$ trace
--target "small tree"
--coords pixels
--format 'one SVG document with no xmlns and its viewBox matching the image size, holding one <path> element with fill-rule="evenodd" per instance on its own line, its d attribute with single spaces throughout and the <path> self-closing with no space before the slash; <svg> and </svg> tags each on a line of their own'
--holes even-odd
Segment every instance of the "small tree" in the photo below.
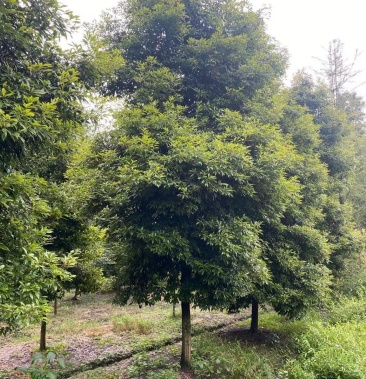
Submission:
<svg viewBox="0 0 366 379">
<path fill-rule="evenodd" d="M 72 279 L 72 275 L 67 271 L 68 268 L 73 266 L 76 262 L 72 254 L 66 255 L 68 256 L 59 257 L 54 254 L 48 252 L 46 256 L 45 264 L 46 262 L 49 271 L 49 275 L 45 275 L 43 279 L 44 281 L 41 291 L 42 296 L 49 301 L 54 301 L 58 298 L 63 291 L 64 283 Z M 47 316 L 45 312 L 41 321 L 40 340 L 40 351 L 45 351 L 46 349 Z"/>
</svg>

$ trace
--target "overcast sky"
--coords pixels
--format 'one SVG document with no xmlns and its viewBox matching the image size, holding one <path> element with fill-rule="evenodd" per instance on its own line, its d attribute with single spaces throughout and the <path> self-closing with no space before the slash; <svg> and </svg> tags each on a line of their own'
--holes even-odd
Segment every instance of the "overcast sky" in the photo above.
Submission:
<svg viewBox="0 0 366 379">
<path fill-rule="evenodd" d="M 364 70 L 355 80 L 354 86 L 366 81 L 366 24 L 365 20 L 366 10 L 366 3 L 362 0 L 273 0 L 252 0 L 251 2 L 256 9 L 265 5 L 270 6 L 270 17 L 267 22 L 269 34 L 276 38 L 279 43 L 288 49 L 290 57 L 290 66 L 288 76 L 291 77 L 293 72 L 305 67 L 315 67 L 319 64 L 314 57 L 325 58 L 327 46 L 332 39 L 340 39 L 344 44 L 344 52 L 351 62 L 356 49 L 364 53 L 358 59 L 358 69 Z M 113 7 L 119 0 L 59 0 L 70 8 L 75 14 L 79 15 L 82 21 L 91 21 L 99 16 L 102 10 Z M 357 91 L 366 98 L 366 85 L 362 85 Z"/>
</svg>

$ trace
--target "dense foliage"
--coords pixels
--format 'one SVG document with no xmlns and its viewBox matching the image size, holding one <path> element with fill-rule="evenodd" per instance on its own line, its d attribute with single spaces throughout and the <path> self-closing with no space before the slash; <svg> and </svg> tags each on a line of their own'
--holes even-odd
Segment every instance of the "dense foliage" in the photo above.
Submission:
<svg viewBox="0 0 366 379">
<path fill-rule="evenodd" d="M 160 300 L 182 304 L 182 367 L 190 364 L 190 305 L 236 311 L 251 304 L 255 313 L 261 303 L 271 304 L 278 313 L 293 317 L 330 300 L 331 290 L 363 296 L 365 282 L 362 232 L 366 220 L 365 201 L 364 103 L 356 94 L 345 89 L 346 81 L 354 75 L 342 57 L 342 44 L 336 40 L 331 43 L 324 77 L 316 81 L 304 71 L 298 72 L 289 88 L 281 89 L 281 77 L 286 67 L 286 53 L 266 32 L 263 10 L 255 11 L 247 1 L 218 0 L 127 0 L 102 16 L 100 22 L 90 25 L 83 44 L 65 52 L 58 45 L 58 39 L 68 33 L 75 21 L 74 16 L 55 0 L 4 0 L 0 6 L 0 332 L 4 333 L 29 321 L 44 319 L 49 301 L 60 297 L 65 289 L 75 289 L 75 299 L 82 293 L 96 291 L 104 281 L 102 268 L 95 264 L 104 252 L 103 238 L 107 235 L 109 263 L 113 266 L 117 302 L 151 305 Z M 124 99 L 114 114 L 113 124 L 93 136 L 82 131 L 89 121 L 82 107 L 86 89 L 104 95 L 115 95 Z M 298 341 L 302 349 L 307 344 L 315 351 L 313 334 L 321 334 L 315 326 Z M 316 373 L 317 368 L 307 359 L 305 351 L 301 365 L 290 368 Z"/>
<path fill-rule="evenodd" d="M 46 251 L 44 247 L 49 235 L 48 220 L 53 211 L 47 201 L 50 190 L 47 180 L 55 179 L 54 175 L 66 170 L 66 164 L 63 160 L 69 149 L 68 143 L 80 129 L 81 109 L 79 102 L 82 93 L 76 70 L 68 65 L 66 60 L 57 46 L 56 40 L 65 34 L 73 21 L 73 16 L 58 5 L 57 0 L 29 1 L 6 0 L 0 4 L 0 124 L 1 128 L 0 153 L 1 158 L 0 179 L 0 269 L 0 329 L 4 332 L 22 323 L 44 316 L 47 306 L 45 294 L 56 289 L 59 281 L 69 279 L 69 274 L 62 268 L 71 265 L 71 261 Z M 64 168 L 56 170 L 53 163 Z"/>
<path fill-rule="evenodd" d="M 190 1 L 139 1 L 122 3 L 93 27 L 106 39 L 111 50 L 119 49 L 126 62 L 103 88 L 104 92 L 122 95 L 126 101 L 124 109 L 117 112 L 114 130 L 97 136 L 79 171 L 72 170 L 76 183 L 78 177 L 89 182 L 86 197 L 89 209 L 96 211 L 103 226 L 108 227 L 108 237 L 116 255 L 117 279 L 117 300 L 124 304 L 131 299 L 140 304 L 152 304 L 162 298 L 168 302 L 197 305 L 204 308 L 217 307 L 234 309 L 264 302 L 270 303 L 281 313 L 294 316 L 328 298 L 331 281 L 330 272 L 339 273 L 346 255 L 360 250 L 359 236 L 354 232 L 350 205 L 344 198 L 344 178 L 350 170 L 352 157 L 338 154 L 347 140 L 347 129 L 333 101 L 311 94 L 311 107 L 323 107 L 319 113 L 313 113 L 302 100 L 308 93 L 327 94 L 326 87 L 297 89 L 296 84 L 288 91 L 279 91 L 280 77 L 285 67 L 285 54 L 266 33 L 261 11 L 253 11 L 249 3 Z M 189 334 L 189 314 L 183 310 L 183 334 Z"/>
</svg>

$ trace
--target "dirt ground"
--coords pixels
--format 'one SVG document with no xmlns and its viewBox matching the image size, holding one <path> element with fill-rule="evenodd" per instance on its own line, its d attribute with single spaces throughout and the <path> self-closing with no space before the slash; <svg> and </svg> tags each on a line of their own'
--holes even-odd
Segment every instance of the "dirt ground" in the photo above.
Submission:
<svg viewBox="0 0 366 379">
<path fill-rule="evenodd" d="M 48 324 L 48 332 L 47 345 L 62 354 L 68 366 L 76 366 L 108 356 L 128 352 L 132 349 L 149 341 L 159 340 L 164 332 L 166 338 L 180 335 L 180 324 L 179 313 L 174 320 L 171 315 L 171 306 L 166 304 L 140 309 L 136 306 L 124 307 L 123 308 L 112 305 L 110 295 L 95 295 L 85 298 L 82 302 L 74 303 L 67 299 L 59 306 L 59 312 L 57 316 L 50 315 L 50 320 Z M 31 363 L 32 354 L 38 349 L 39 328 L 35 326 L 17 335 L 0 338 L 0 370 L 12 371 L 18 367 L 27 366 Z M 203 312 L 193 309 L 193 331 L 226 323 L 230 323 L 243 317 L 243 314 L 229 315 L 222 312 Z M 154 325 L 148 335 L 138 335 L 132 331 L 116 331 L 113 325 L 113 319 L 121 314 L 130 314 L 134 318 L 139 318 L 147 320 L 153 320 Z M 191 373 L 181 373 L 181 379 L 192 379 Z"/>
</svg>

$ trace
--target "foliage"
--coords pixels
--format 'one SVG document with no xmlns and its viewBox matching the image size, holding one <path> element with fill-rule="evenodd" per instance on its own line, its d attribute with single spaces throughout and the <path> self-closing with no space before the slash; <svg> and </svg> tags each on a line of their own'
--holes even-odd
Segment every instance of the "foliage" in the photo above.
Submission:
<svg viewBox="0 0 366 379">
<path fill-rule="evenodd" d="M 324 220 L 339 203 L 328 197 L 329 179 L 326 166 L 321 162 L 317 149 L 321 142 L 320 131 L 308 114 L 282 93 L 278 93 L 279 78 L 285 68 L 285 54 L 266 33 L 262 11 L 254 12 L 248 2 L 220 1 L 139 0 L 121 3 L 96 26 L 111 50 L 120 49 L 126 62 L 107 86 L 106 93 L 117 93 L 125 97 L 129 106 L 117 113 L 115 129 L 97 137 L 82 171 L 90 170 L 88 185 L 90 209 L 100 213 L 99 218 L 103 226 L 109 228 L 108 237 L 116 254 L 117 280 L 117 301 L 123 304 L 132 299 L 140 304 L 153 304 L 156 300 L 191 302 L 203 308 L 247 305 L 250 298 L 271 302 L 280 313 L 294 316 L 327 297 L 330 281 L 330 271 L 326 266 L 333 251 Z M 282 131 L 273 124 L 281 124 Z"/>
<path fill-rule="evenodd" d="M 196 346 L 193 352 L 192 366 L 196 377 L 200 379 L 209 378 L 217 378 L 240 379 L 257 379 L 255 378 L 271 379 L 275 378 L 274 371 L 271 366 L 270 361 L 263 357 L 259 356 L 257 352 L 249 348 L 244 348 L 238 342 L 222 341 L 219 337 L 209 336 L 205 336 L 199 338 L 196 342 Z"/>
<path fill-rule="evenodd" d="M 298 338 L 298 346 L 300 355 L 296 363 L 290 363 L 289 378 L 294 379 L 303 377 L 301 373 L 306 372 L 309 377 L 320 378 L 329 378 L 360 379 L 365 377 L 366 358 L 364 353 L 366 348 L 365 343 L 366 328 L 365 323 L 358 323 L 347 322 L 342 324 L 330 325 L 325 326 L 320 323 L 313 323 L 309 329 L 305 334 Z"/>
<path fill-rule="evenodd" d="M 0 130 L 0 183 L 0 250 L 0 286 L 1 334 L 28 321 L 43 317 L 47 309 L 45 294 L 57 286 L 58 280 L 64 280 L 69 276 L 62 268 L 64 258 L 45 251 L 44 246 L 48 239 L 49 231 L 47 219 L 52 212 L 45 195 L 48 191 L 46 179 L 58 180 L 57 176 L 61 172 L 68 149 L 67 143 L 78 133 L 82 119 L 80 105 L 78 101 L 82 96 L 82 89 L 76 69 L 68 64 L 55 40 L 65 35 L 74 22 L 74 16 L 53 0 L 31 1 L 5 0 L 0 5 Z"/>
<path fill-rule="evenodd" d="M 344 268 L 340 274 L 337 278 L 334 284 L 334 294 L 336 298 L 339 297 L 346 296 L 359 298 L 363 298 L 366 293 L 366 258 L 364 250 L 360 255 L 354 255 L 346 259 L 344 263 Z"/>
<path fill-rule="evenodd" d="M 343 298 L 342 301 L 334 303 L 326 312 L 312 311 L 303 320 L 290 321 L 277 315 L 269 314 L 264 316 L 262 322 L 263 326 L 279 334 L 280 338 L 285 338 L 287 346 L 296 354 L 292 357 L 279 373 L 281 378 L 298 379 L 337 378 L 365 378 L 365 340 L 366 326 L 364 314 L 365 300 Z M 290 357 L 289 351 L 286 356 Z"/>
<path fill-rule="evenodd" d="M 124 61 L 119 50 L 117 49 L 108 50 L 108 47 L 98 34 L 98 32 L 93 25 L 87 25 L 86 31 L 80 44 L 73 44 L 67 52 L 68 56 L 77 66 L 80 79 L 88 89 L 98 92 L 104 87 L 106 83 L 115 79 L 115 71 L 124 66 Z M 88 96 L 89 100 L 93 98 L 92 96 Z"/>
<path fill-rule="evenodd" d="M 313 78 L 305 72 L 301 72 L 296 75 L 289 95 L 296 103 L 302 107 L 302 114 L 310 116 L 319 131 L 319 143 L 314 146 L 313 152 L 317 154 L 328 169 L 329 177 L 323 191 L 325 197 L 321 205 L 323 212 L 323 220 L 318 221 L 319 228 L 325 232 L 331 247 L 328 266 L 336 279 L 336 286 L 346 282 L 345 276 L 352 264 L 358 260 L 364 245 L 364 235 L 354 228 L 363 226 L 363 181 L 361 173 L 366 164 L 361 146 L 364 140 L 363 131 L 363 116 L 362 111 L 363 105 L 356 95 L 341 91 L 341 86 L 337 90 L 337 99 L 344 99 L 340 101 L 334 101 L 334 94 L 327 84 L 314 82 Z M 357 289 L 348 288 L 352 296 Z M 317 193 L 321 192 L 320 188 L 316 188 Z M 357 220 L 357 226 L 353 221 Z"/>
<path fill-rule="evenodd" d="M 366 317 L 366 297 L 359 298 L 361 299 L 353 298 L 341 297 L 328 311 L 327 309 L 326 316 L 327 322 L 332 325 L 343 324 L 350 322 L 355 324 L 360 322 L 360 324 L 365 323 Z"/>
<path fill-rule="evenodd" d="M 177 365 L 172 364 L 169 360 L 164 357 L 156 357 L 150 354 L 145 353 L 141 353 L 134 356 L 132 363 L 127 370 L 129 376 L 149 379 L 177 379 L 179 378 Z"/>
<path fill-rule="evenodd" d="M 34 354 L 32 358 L 32 362 L 30 367 L 20 368 L 19 370 L 25 373 L 29 374 L 31 379 L 56 379 L 57 377 L 55 370 L 57 368 L 65 368 L 65 364 L 62 357 L 58 357 L 56 353 L 52 351 L 47 351 L 49 352 L 43 353 L 39 352 Z"/>
<path fill-rule="evenodd" d="M 107 92 L 127 95 L 129 101 L 135 104 L 146 104 L 151 101 L 156 101 L 161 105 L 174 93 L 176 101 L 185 106 L 185 113 L 194 116 L 198 115 L 204 120 L 208 117 L 213 128 L 215 119 L 222 109 L 227 108 L 245 113 L 250 108 L 250 104 L 259 90 L 273 86 L 285 69 L 285 52 L 266 34 L 262 10 L 254 11 L 248 2 L 237 2 L 229 0 L 218 1 L 184 0 L 163 0 L 149 1 L 141 0 L 121 3 L 110 12 L 106 12 L 98 26 L 100 35 L 104 37 L 111 48 L 116 48 L 121 50 L 126 61 L 124 67 L 117 71 L 117 79 L 110 82 Z M 263 94 L 272 92 L 268 90 L 262 93 L 262 99 L 268 98 Z"/>
<path fill-rule="evenodd" d="M 102 286 L 105 280 L 102 268 L 96 265 L 96 261 L 101 257 L 104 252 L 103 240 L 104 240 L 105 231 L 91 225 L 88 226 L 86 221 L 76 214 L 68 218 L 65 213 L 62 218 L 58 222 L 57 228 L 54 229 L 53 236 L 54 237 L 51 248 L 61 253 L 68 251 L 72 251 L 73 255 L 77 258 L 76 264 L 68 270 L 72 276 L 72 279 L 64 284 L 64 289 L 67 290 L 75 289 L 75 298 L 82 294 L 94 292 L 98 291 Z"/>
<path fill-rule="evenodd" d="M 123 261 L 119 282 L 121 301 L 126 301 L 131 294 L 138 303 L 152 303 L 163 296 L 168 301 L 185 298 L 205 307 L 226 303 L 229 298 L 248 290 L 253 282 L 267 280 L 264 265 L 260 258 L 259 226 L 256 222 L 261 214 L 267 218 L 280 219 L 284 205 L 297 201 L 297 185 L 294 179 L 286 179 L 283 169 L 290 160 L 295 159 L 291 147 L 273 127 L 254 124 L 245 124 L 239 114 L 225 112 L 220 121 L 225 132 L 214 136 L 210 132 L 196 133 L 193 120 L 185 119 L 180 108 L 167 103 L 164 114 L 152 105 L 140 109 L 124 110 L 119 117 L 120 129 L 116 129 L 107 139 L 103 136 L 97 139 L 94 154 L 86 164 L 92 168 L 90 187 L 91 203 L 101 206 L 103 220 L 113 221 L 109 225 L 109 238 L 123 248 L 119 256 Z M 190 278 L 186 283 L 180 282 L 180 272 L 187 272 Z M 209 293 L 217 283 L 215 302 Z M 221 281 L 225 282 L 226 289 L 220 294 Z M 143 276 L 135 277 L 135 272 L 144 272 Z M 117 166 L 119 173 L 116 181 L 115 170 Z M 255 154 L 251 157 L 250 148 Z M 248 266 L 249 255 L 252 261 Z M 240 273 L 243 268 L 247 274 Z"/>
</svg>

